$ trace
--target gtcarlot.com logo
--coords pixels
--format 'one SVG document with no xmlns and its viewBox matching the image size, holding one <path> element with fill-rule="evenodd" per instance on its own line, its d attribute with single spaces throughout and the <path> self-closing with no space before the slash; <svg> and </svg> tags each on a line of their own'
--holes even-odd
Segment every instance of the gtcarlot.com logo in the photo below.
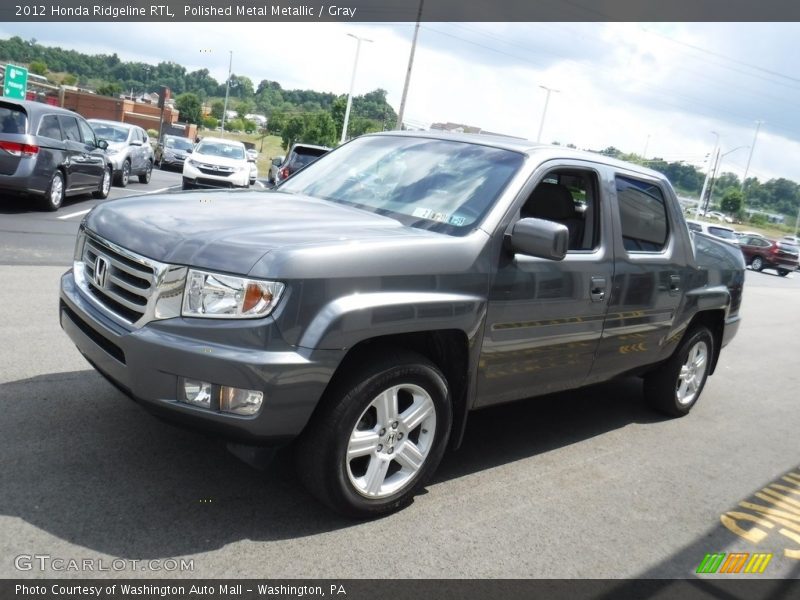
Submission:
<svg viewBox="0 0 800 600">
<path fill-rule="evenodd" d="M 773 554 L 761 553 L 728 553 L 707 553 L 696 570 L 697 574 L 762 574 L 773 557 Z"/>
</svg>

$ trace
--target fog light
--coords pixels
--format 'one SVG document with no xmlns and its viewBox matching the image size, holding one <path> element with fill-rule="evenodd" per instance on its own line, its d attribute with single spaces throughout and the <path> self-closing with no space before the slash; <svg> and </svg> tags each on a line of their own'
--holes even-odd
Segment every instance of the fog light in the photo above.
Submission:
<svg viewBox="0 0 800 600">
<path fill-rule="evenodd" d="M 248 390 L 225 386 L 222 386 L 220 392 L 220 411 L 225 412 L 248 416 L 256 414 L 260 410 L 263 400 L 263 393 L 259 391 Z"/>
<path fill-rule="evenodd" d="M 210 383 L 192 380 L 183 380 L 183 388 L 184 394 L 180 401 L 207 409 L 211 409 L 211 402 L 213 395 L 213 385 Z"/>
</svg>

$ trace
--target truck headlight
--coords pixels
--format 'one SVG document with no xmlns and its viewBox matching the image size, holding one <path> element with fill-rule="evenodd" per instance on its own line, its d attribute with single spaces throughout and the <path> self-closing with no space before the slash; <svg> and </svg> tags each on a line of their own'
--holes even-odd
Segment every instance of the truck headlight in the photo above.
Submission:
<svg viewBox="0 0 800 600">
<path fill-rule="evenodd" d="M 191 269 L 188 272 L 183 298 L 182 315 L 190 317 L 221 318 L 255 318 L 267 316 L 276 305 L 284 288 L 283 283 L 244 278 Z"/>
</svg>

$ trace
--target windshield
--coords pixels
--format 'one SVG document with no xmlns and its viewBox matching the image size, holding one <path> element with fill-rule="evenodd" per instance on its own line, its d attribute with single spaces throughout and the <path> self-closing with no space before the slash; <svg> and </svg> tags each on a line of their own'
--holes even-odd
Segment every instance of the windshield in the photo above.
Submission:
<svg viewBox="0 0 800 600">
<path fill-rule="evenodd" d="M 279 187 L 281 191 L 303 194 L 353 206 L 395 218 L 407 225 L 458 235 L 468 232 L 486 213 L 524 161 L 523 155 L 511 151 L 469 143 L 411 137 L 368 136 L 357 139 L 326 155 L 296 174 Z"/>
<path fill-rule="evenodd" d="M 201 141 L 195 151 L 201 154 L 239 160 L 244 159 L 244 150 L 243 146 L 223 142 Z"/>
<path fill-rule="evenodd" d="M 122 126 L 116 126 L 105 124 L 91 123 L 93 129 L 98 138 L 111 142 L 123 142 L 127 141 L 129 133 L 129 128 Z"/>
<path fill-rule="evenodd" d="M 164 143 L 165 147 L 169 149 L 182 150 L 191 150 L 193 146 L 192 142 L 188 138 L 170 137 L 166 137 Z"/>
</svg>

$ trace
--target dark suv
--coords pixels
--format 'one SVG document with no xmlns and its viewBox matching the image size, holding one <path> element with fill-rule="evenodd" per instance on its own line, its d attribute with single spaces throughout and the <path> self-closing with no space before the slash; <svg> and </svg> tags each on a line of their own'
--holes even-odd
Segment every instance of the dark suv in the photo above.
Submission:
<svg viewBox="0 0 800 600">
<path fill-rule="evenodd" d="M 331 150 L 329 147 L 306 144 L 295 144 L 282 162 L 275 178 L 276 184 L 284 180 L 297 171 L 310 164 Z"/>
<path fill-rule="evenodd" d="M 0 102 L 0 192 L 36 198 L 43 209 L 54 211 L 60 208 L 66 196 L 90 193 L 96 198 L 107 198 L 111 183 L 110 162 L 105 152 L 106 142 L 97 140 L 91 126 L 79 114 L 44 103 L 3 99 Z"/>
<path fill-rule="evenodd" d="M 747 264 L 755 271 L 760 271 L 766 268 L 775 269 L 782 278 L 798 268 L 798 246 L 782 240 L 776 241 L 769 240 L 759 236 L 746 236 L 739 239 L 739 244 Z"/>
</svg>

